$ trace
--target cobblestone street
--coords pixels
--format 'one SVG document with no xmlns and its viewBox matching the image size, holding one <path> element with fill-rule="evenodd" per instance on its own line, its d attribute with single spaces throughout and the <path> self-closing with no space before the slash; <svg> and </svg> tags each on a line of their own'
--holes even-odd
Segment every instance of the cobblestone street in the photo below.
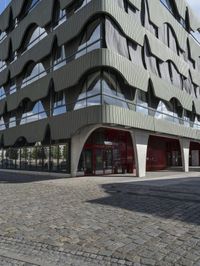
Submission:
<svg viewBox="0 0 200 266">
<path fill-rule="evenodd" d="M 44 177 L 6 173 L 0 172 L 0 265 L 83 265 L 180 265 L 200 265 L 200 179 L 197 172 L 178 176 L 160 180 L 156 178 L 151 180 L 127 177 L 90 177 L 70 179 L 48 179 Z"/>
</svg>

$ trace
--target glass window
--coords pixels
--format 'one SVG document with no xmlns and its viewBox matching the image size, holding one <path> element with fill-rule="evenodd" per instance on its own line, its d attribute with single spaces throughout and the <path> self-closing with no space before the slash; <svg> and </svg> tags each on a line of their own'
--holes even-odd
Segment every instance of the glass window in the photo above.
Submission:
<svg viewBox="0 0 200 266">
<path fill-rule="evenodd" d="M 1 117 L 0 120 L 0 130 L 2 130 L 6 129 L 5 124 L 3 117 Z"/>
<path fill-rule="evenodd" d="M 6 162 L 8 170 L 9 169 L 15 169 L 16 165 L 16 160 L 17 160 L 19 155 L 18 154 L 18 150 L 13 148 L 9 148 L 8 150 L 7 148 L 6 154 L 6 158 L 7 162 Z"/>
<path fill-rule="evenodd" d="M 46 35 L 47 37 L 47 33 L 45 29 L 40 27 L 37 27 L 33 32 L 29 41 L 27 48 L 28 50 L 30 49 L 43 39 Z"/>
<path fill-rule="evenodd" d="M 4 41 L 3 40 L 7 37 L 7 33 L 4 31 L 0 33 L 0 43 Z"/>
<path fill-rule="evenodd" d="M 10 95 L 16 92 L 17 88 L 16 87 L 16 83 L 14 79 L 10 81 L 9 93 Z"/>
<path fill-rule="evenodd" d="M 58 160 L 59 158 L 58 163 L 59 161 L 58 168 L 59 166 L 58 170 L 61 172 L 67 172 L 68 169 L 69 155 L 68 145 L 60 145 L 58 146 L 59 148 L 59 156 Z"/>
<path fill-rule="evenodd" d="M 0 100 L 4 99 L 6 96 L 5 91 L 3 86 L 1 87 L 0 88 Z"/>
<path fill-rule="evenodd" d="M 157 119 L 161 119 L 166 120 L 172 122 L 179 123 L 179 120 L 178 115 L 175 111 L 172 104 L 169 102 L 170 103 L 165 103 L 161 101 L 160 101 L 156 111 L 155 116 Z"/>
<path fill-rule="evenodd" d="M 59 167 L 59 159 L 61 155 L 60 154 L 59 146 L 51 146 L 51 155 L 50 159 L 51 163 L 51 171 L 58 171 Z"/>
<path fill-rule="evenodd" d="M 56 93 L 54 96 L 54 101 L 53 112 L 53 116 L 59 115 L 65 113 L 66 113 L 67 110 L 65 100 L 65 96 L 63 92 L 58 92 L 60 93 Z"/>
<path fill-rule="evenodd" d="M 186 127 L 190 127 L 190 126 L 191 118 L 190 120 L 191 114 L 186 110 L 184 110 L 184 124 Z"/>
<path fill-rule="evenodd" d="M 148 115 L 148 101 L 147 94 L 144 92 L 140 90 L 138 90 L 137 97 L 136 112 L 140 112 L 146 115 Z"/>
<path fill-rule="evenodd" d="M 92 1 L 90 0 L 80 0 L 82 1 L 79 0 L 78 6 L 75 11 L 75 13 L 79 11 L 90 2 Z"/>
<path fill-rule="evenodd" d="M 15 117 L 11 117 L 9 120 L 9 128 L 16 127 L 16 117 L 14 116 Z"/>
<path fill-rule="evenodd" d="M 96 49 L 102 48 L 101 47 L 101 41 L 100 43 L 101 35 L 101 25 L 99 25 L 92 31 L 92 33 L 90 28 L 88 28 L 85 34 L 82 39 L 81 43 L 78 48 L 77 55 L 76 53 L 75 59 L 76 59 L 84 55 L 85 54 L 90 52 Z"/>
<path fill-rule="evenodd" d="M 66 60 L 65 59 L 66 57 L 65 53 L 65 49 L 64 45 L 60 47 L 56 49 L 56 50 L 53 66 L 53 70 L 57 70 L 58 69 L 66 64 Z"/>
<path fill-rule="evenodd" d="M 32 111 L 27 112 L 23 114 L 20 122 L 20 125 L 33 122 L 39 120 L 46 118 L 47 118 L 47 115 L 44 109 L 43 105 L 41 101 L 40 101 L 36 103 L 33 108 Z"/>
<path fill-rule="evenodd" d="M 21 152 L 20 150 L 21 156 L 21 161 L 20 168 L 23 169 L 27 169 L 28 165 L 28 148 L 26 147 L 21 148 Z"/>
<path fill-rule="evenodd" d="M 35 147 L 32 147 L 28 148 L 28 165 L 30 170 L 36 170 L 37 168 L 37 148 Z"/>
<path fill-rule="evenodd" d="M 23 81 L 21 88 L 22 88 L 29 85 L 30 84 L 39 79 L 43 77 L 47 74 L 42 63 L 37 63 L 39 64 L 35 65 L 31 72 L 31 73 L 26 74 L 26 76 Z"/>
<path fill-rule="evenodd" d="M 165 7 L 166 7 L 171 11 L 169 12 L 173 12 L 173 9 L 171 5 L 170 0 L 160 0 L 161 3 L 165 5 Z"/>
<path fill-rule="evenodd" d="M 56 18 L 56 22 L 54 28 L 55 29 L 62 24 L 67 20 L 67 16 L 65 8 L 64 10 L 59 9 L 58 14 L 58 16 Z"/>
<path fill-rule="evenodd" d="M 7 66 L 6 62 L 4 61 L 0 61 L 0 72 L 4 70 Z"/>
</svg>

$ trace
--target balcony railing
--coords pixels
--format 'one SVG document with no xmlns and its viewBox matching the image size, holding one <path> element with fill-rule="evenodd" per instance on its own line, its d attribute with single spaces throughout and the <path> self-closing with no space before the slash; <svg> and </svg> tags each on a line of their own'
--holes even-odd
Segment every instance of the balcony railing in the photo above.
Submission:
<svg viewBox="0 0 200 266">
<path fill-rule="evenodd" d="M 183 22 L 182 24 L 178 18 L 174 16 L 173 12 L 168 8 L 169 7 L 165 5 L 164 2 L 163 2 L 160 0 L 160 3 L 169 11 L 167 12 L 171 12 L 170 13 L 177 21 L 191 36 L 200 46 L 200 40 L 199 40 L 190 32 L 188 32 L 186 28 L 183 24 Z"/>
<path fill-rule="evenodd" d="M 68 110 L 73 111 L 84 108 L 93 106 L 106 105 L 113 105 L 147 115 L 154 117 L 159 120 L 164 120 L 175 124 L 200 130 L 200 122 L 196 123 L 188 118 L 183 118 L 176 115 L 169 114 L 165 112 L 162 112 L 153 108 L 149 107 L 139 104 L 134 103 L 130 101 L 104 93 L 100 93 L 83 98 L 67 105 L 66 104 L 62 104 L 58 106 L 50 108 L 48 110 L 28 115 L 20 119 L 17 119 L 14 121 L 17 126 L 27 124 L 48 118 L 47 113 L 49 113 L 51 117 L 60 115 L 68 112 Z M 0 124 L 0 131 L 8 129 L 11 122 L 8 122 L 4 124 Z"/>
</svg>

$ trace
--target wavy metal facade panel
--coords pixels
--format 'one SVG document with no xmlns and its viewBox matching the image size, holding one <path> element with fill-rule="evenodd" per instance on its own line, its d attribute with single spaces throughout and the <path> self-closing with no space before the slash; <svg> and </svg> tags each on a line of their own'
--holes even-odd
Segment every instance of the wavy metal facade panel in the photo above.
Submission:
<svg viewBox="0 0 200 266">
<path fill-rule="evenodd" d="M 168 102 L 175 97 L 184 109 L 191 112 L 195 109 L 197 115 L 200 115 L 200 101 L 192 95 L 170 84 L 144 67 L 136 65 L 130 60 L 106 48 L 99 48 L 75 60 L 72 60 L 58 70 L 50 71 L 43 77 L 22 89 L 18 90 L 13 94 L 0 101 L 0 115 L 7 115 L 7 113 L 18 109 L 23 100 L 27 99 L 33 103 L 48 96 L 53 83 L 55 92 L 69 91 L 80 84 L 82 79 L 96 70 L 103 69 L 112 70 L 123 79 L 124 83 L 137 90 L 147 92 L 151 83 L 156 98 Z M 46 60 L 52 53 L 53 46 L 55 41 L 59 47 L 67 43 L 73 42 L 78 37 L 82 35 L 85 28 L 93 20 L 98 17 L 107 17 L 115 24 L 126 39 L 143 47 L 146 39 L 148 40 L 151 54 L 162 62 L 173 62 L 180 74 L 187 78 L 190 70 L 194 84 L 200 87 L 200 80 L 199 71 L 190 67 L 188 63 L 154 35 L 121 8 L 116 4 L 116 0 L 92 0 L 83 9 L 73 15 L 57 28 L 48 32 L 48 35 L 29 50 L 22 54 L 4 70 L 0 72 L 0 85 L 5 85 L 9 80 L 23 75 L 30 62 L 38 63 Z M 55 117 L 50 117 L 44 120 L 4 130 L 2 134 L 5 146 L 14 145 L 18 138 L 23 137 L 31 143 L 43 140 L 48 126 L 51 131 L 51 138 L 55 140 L 70 138 L 79 129 L 88 125 L 102 124 L 109 125 L 114 124 L 120 126 L 146 130 L 153 133 L 157 132 L 194 139 L 200 139 L 199 131 L 195 129 L 160 120 L 153 117 L 115 106 L 103 106 L 90 107 L 74 111 Z M 18 50 L 24 42 L 27 32 L 32 25 L 51 28 L 55 0 L 42 0 L 7 36 L 0 45 L 0 59 L 3 61 L 8 59 L 10 52 Z M 159 28 L 166 23 L 173 27 L 179 48 L 186 52 L 187 39 L 191 48 L 191 56 L 197 64 L 200 56 L 200 46 L 170 13 L 158 0 L 148 0 L 150 22 Z M 13 18 L 17 18 L 23 10 L 24 0 L 13 0 L 0 17 L 0 31 L 8 29 L 11 13 L 13 14 Z M 179 0 L 175 3 L 180 16 L 184 17 L 188 8 L 185 1 Z M 61 9 L 71 6 L 76 1 L 68 0 L 59 0 Z M 199 27 L 198 21 L 192 17 L 189 10 L 191 28 L 195 30 Z M 138 10 L 142 9 L 141 0 L 128 0 Z M 35 131 L 39 132 L 36 137 Z"/>
</svg>

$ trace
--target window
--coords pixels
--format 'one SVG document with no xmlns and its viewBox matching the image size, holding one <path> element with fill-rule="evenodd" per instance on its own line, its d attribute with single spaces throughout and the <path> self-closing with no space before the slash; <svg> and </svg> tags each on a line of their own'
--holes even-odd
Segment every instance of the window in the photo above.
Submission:
<svg viewBox="0 0 200 266">
<path fill-rule="evenodd" d="M 9 93 L 10 95 L 16 92 L 17 88 L 16 87 L 16 83 L 14 79 L 13 78 L 10 82 Z"/>
<path fill-rule="evenodd" d="M 101 48 L 101 24 L 98 25 L 94 27 L 97 23 L 95 23 L 97 22 L 93 23 L 92 30 L 91 29 L 91 25 L 88 27 L 84 35 L 78 48 L 77 55 L 76 53 L 75 59 L 76 59 L 82 56 L 87 53 L 91 52 L 93 50 Z"/>
<path fill-rule="evenodd" d="M 148 115 L 148 102 L 147 93 L 143 91 L 139 90 L 138 90 L 137 94 L 136 105 L 136 112 L 138 112 L 142 113 L 146 115 Z"/>
<path fill-rule="evenodd" d="M 27 12 L 29 12 L 38 4 L 40 0 L 30 0 L 29 3 L 29 5 L 27 7 Z"/>
<path fill-rule="evenodd" d="M 0 72 L 4 70 L 7 66 L 6 62 L 4 61 L 0 61 Z"/>
<path fill-rule="evenodd" d="M 185 110 L 184 111 L 184 125 L 188 127 L 190 127 L 191 119 L 191 115 L 189 111 Z"/>
<path fill-rule="evenodd" d="M 27 112 L 23 114 L 20 122 L 20 125 L 36 121 L 46 118 L 47 118 L 47 116 L 42 103 L 41 101 L 40 101 L 36 103 L 32 109 L 32 110 Z"/>
<path fill-rule="evenodd" d="M 10 118 L 9 121 L 9 128 L 16 127 L 16 117 L 14 116 Z"/>
<path fill-rule="evenodd" d="M 55 29 L 62 24 L 67 20 L 67 16 L 65 8 L 64 10 L 61 10 L 59 7 L 58 9 L 58 13 L 57 11 L 58 15 L 57 13 L 55 20 L 54 29 Z"/>
<path fill-rule="evenodd" d="M 53 70 L 57 70 L 58 69 L 66 64 L 66 61 L 64 60 L 66 57 L 65 53 L 65 49 L 64 45 L 62 46 L 57 48 L 55 52 L 53 66 Z"/>
<path fill-rule="evenodd" d="M 166 7 L 167 7 L 170 12 L 173 13 L 173 8 L 172 8 L 170 0 L 160 0 L 161 3 Z"/>
<path fill-rule="evenodd" d="M 35 65 L 30 74 L 29 72 L 28 72 L 25 77 L 22 84 L 21 88 L 25 87 L 26 86 L 27 86 L 40 78 L 44 77 L 46 74 L 46 72 L 44 68 L 42 63 L 37 63 L 39 64 Z"/>
<path fill-rule="evenodd" d="M 174 105 L 170 102 L 166 103 L 167 102 L 160 101 L 156 111 L 155 116 L 157 119 L 161 119 L 166 120 L 172 122 L 179 123 L 179 120 L 177 112 L 176 114 L 173 106 Z"/>
<path fill-rule="evenodd" d="M 5 124 L 3 117 L 1 117 L 0 120 L 0 130 L 2 130 L 6 129 Z"/>
<path fill-rule="evenodd" d="M 3 86 L 1 87 L 0 88 L 0 100 L 4 99 L 6 96 L 5 91 Z"/>
<path fill-rule="evenodd" d="M 0 43 L 4 41 L 3 40 L 7 37 L 7 33 L 4 31 L 0 33 Z"/>
<path fill-rule="evenodd" d="M 75 13 L 79 11 L 90 2 L 92 1 L 90 0 L 83 0 L 79 1 L 75 11 Z"/>
<path fill-rule="evenodd" d="M 54 96 L 53 111 L 53 116 L 56 116 L 61 114 L 66 113 L 67 109 L 66 110 L 65 96 L 63 92 L 58 92 L 60 93 L 56 93 Z"/>
<path fill-rule="evenodd" d="M 27 48 L 27 50 L 31 49 L 34 46 L 39 42 L 46 36 L 47 36 L 47 33 L 45 29 L 40 27 L 36 27 L 38 28 L 35 28 L 31 36 L 31 38 L 30 38 L 26 48 Z"/>
<path fill-rule="evenodd" d="M 128 89 L 122 86 L 122 88 L 114 75 L 108 72 L 104 71 L 105 72 L 97 72 L 89 76 L 85 83 L 84 84 L 82 89 L 77 98 L 74 108 L 74 110 L 80 109 L 86 107 L 97 105 L 105 104 L 106 105 L 113 105 L 128 109 L 129 107 L 125 97 L 125 93 L 128 94 Z"/>
</svg>

